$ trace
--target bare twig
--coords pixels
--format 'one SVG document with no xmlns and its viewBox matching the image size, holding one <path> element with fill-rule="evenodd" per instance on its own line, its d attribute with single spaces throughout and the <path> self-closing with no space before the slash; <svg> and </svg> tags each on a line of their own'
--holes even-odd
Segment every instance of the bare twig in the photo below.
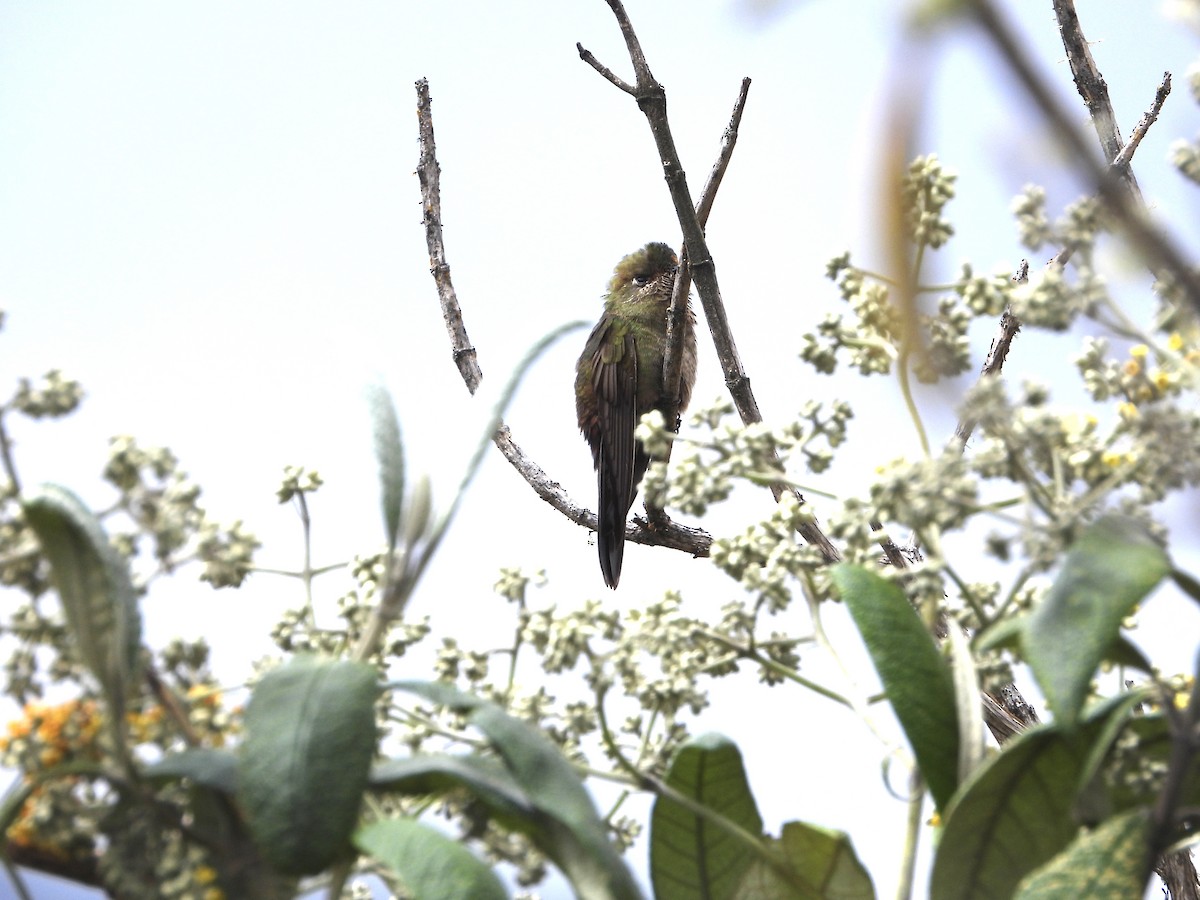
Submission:
<svg viewBox="0 0 1200 900">
<path fill-rule="evenodd" d="M 457 367 L 469 391 L 474 395 L 482 379 L 476 353 L 467 336 L 460 307 L 447 264 L 442 232 L 440 194 L 440 168 L 436 156 L 429 87 L 426 78 L 416 82 L 420 143 L 420 156 L 417 172 L 421 190 L 424 222 L 431 267 Z M 573 522 L 594 530 L 598 527 L 595 515 L 571 501 L 559 484 L 551 479 L 513 440 L 510 429 L 501 422 L 492 439 L 504 456 L 540 497 Z M 648 528 L 640 524 L 627 527 L 626 540 L 634 542 L 680 550 L 698 556 L 708 556 L 712 538 L 703 531 L 679 525 L 668 520 Z"/>
<path fill-rule="evenodd" d="M 884 554 L 882 564 L 889 565 L 898 570 L 906 568 L 910 561 L 901 547 L 887 534 L 881 521 L 872 519 L 869 523 L 873 531 L 881 536 L 878 542 Z M 921 558 L 914 538 L 913 542 L 913 552 L 917 557 L 911 561 L 916 562 Z"/>
<path fill-rule="evenodd" d="M 750 77 L 743 77 L 739 91 L 739 94 L 734 106 L 729 124 L 722 135 L 720 152 L 702 192 L 696 207 L 696 216 L 701 228 L 705 228 L 719 187 L 727 169 L 737 141 L 740 126 L 748 96 L 751 81 Z"/>
<path fill-rule="evenodd" d="M 430 271 L 434 278 L 445 323 L 451 342 L 454 360 L 470 393 L 474 395 L 482 379 L 482 373 L 477 361 L 477 354 L 468 337 L 451 278 L 443 241 L 440 190 L 440 167 L 437 161 L 428 80 L 420 79 L 416 84 L 418 104 L 419 148 L 420 152 L 417 173 L 421 189 L 423 212 L 423 222 L 430 259 Z"/>
<path fill-rule="evenodd" d="M 1141 195 L 1130 168 L 1133 156 L 1149 128 L 1156 120 L 1171 89 L 1171 76 L 1169 72 L 1165 72 L 1151 107 L 1141 118 L 1131 135 L 1130 139 L 1111 160 L 1109 170 L 1115 178 L 1128 176 L 1131 193 L 1140 205 Z M 1050 262 L 1050 266 L 1064 268 L 1071 257 L 1074 249 L 1071 245 L 1066 245 Z M 1074 28 L 1060 25 L 1065 42 L 1078 26 L 1078 19 L 1074 18 Z M 1104 82 L 1097 70 L 1088 80 Z M 1104 116 L 1104 121 L 1110 121 L 1112 116 Z M 1087 59 L 1094 65 L 1089 53 Z M 1107 103 L 1107 92 L 1104 99 Z"/>
<path fill-rule="evenodd" d="M 607 67 L 600 63 L 593 54 L 577 42 L 576 47 L 581 59 L 591 66 L 608 81 L 621 90 L 636 97 L 637 89 L 620 78 Z"/>
<path fill-rule="evenodd" d="M 1038 722 L 1036 711 L 1026 702 L 1013 685 L 1006 685 L 996 694 L 984 692 L 982 696 L 985 722 L 998 743 L 1002 744 Z"/>
<path fill-rule="evenodd" d="M 685 245 L 679 273 L 674 286 L 671 305 L 668 315 L 664 355 L 664 388 L 671 405 L 665 416 L 669 428 L 674 426 L 679 414 L 678 405 L 682 358 L 682 340 L 684 318 L 687 314 L 687 298 L 690 291 L 691 281 L 687 250 Z M 701 229 L 705 228 L 717 192 L 732 157 L 751 81 L 748 77 L 743 79 L 729 124 L 723 133 L 718 158 L 703 189 L 696 207 L 696 217 Z"/>
<path fill-rule="evenodd" d="M 1161 856 L 1155 862 L 1154 869 L 1164 883 L 1167 891 L 1167 900 L 1200 900 L 1200 880 L 1190 852 L 1186 850 Z"/>
<path fill-rule="evenodd" d="M 1000 318 L 996 336 L 993 340 L 976 384 L 982 383 L 985 379 L 999 375 L 1006 359 L 1012 343 L 1021 326 L 1019 319 L 1012 313 L 1011 309 L 1005 309 Z M 975 418 L 965 417 L 957 424 L 955 436 L 965 448 L 978 422 Z M 1028 267 L 1027 262 L 1023 261 L 1026 274 Z"/>
<path fill-rule="evenodd" d="M 1124 145 L 1105 81 L 1092 56 L 1089 45 L 1083 35 L 1073 0 L 1053 0 L 1054 11 L 1075 84 L 1089 112 L 1106 162 L 1112 165 Z M 1135 198 L 1141 203 L 1141 193 L 1132 172 L 1125 169 L 1120 175 Z"/>
<path fill-rule="evenodd" d="M 696 212 L 667 118 L 665 89 L 654 78 L 621 0 L 606 0 L 616 19 L 624 38 L 636 78 L 634 96 L 651 129 L 668 188 L 682 232 L 690 270 L 697 288 L 727 387 L 744 424 L 762 422 L 762 417 L 733 340 L 716 275 L 715 264 L 708 249 L 703 229 Z M 812 520 L 798 530 L 806 542 L 815 544 L 828 562 L 840 559 L 839 551 Z M 598 64 L 582 46 L 577 44 L 581 57 L 603 75 L 607 70 Z M 783 488 L 777 484 L 771 487 L 777 499 L 782 493 Z M 612 76 L 608 80 L 625 90 L 624 83 Z"/>
<path fill-rule="evenodd" d="M 1165 71 L 1151 108 L 1144 114 L 1135 127 L 1129 140 L 1112 161 L 1111 165 L 1118 170 L 1128 169 L 1131 163 L 1133 155 L 1150 127 L 1157 119 L 1172 87 L 1172 79 L 1170 71 Z"/>
</svg>

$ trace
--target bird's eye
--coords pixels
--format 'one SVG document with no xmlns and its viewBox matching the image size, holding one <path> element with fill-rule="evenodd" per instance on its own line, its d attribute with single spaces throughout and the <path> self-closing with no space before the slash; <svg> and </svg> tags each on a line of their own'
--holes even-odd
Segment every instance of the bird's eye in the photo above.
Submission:
<svg viewBox="0 0 1200 900">
<path fill-rule="evenodd" d="M 633 281 L 635 285 L 642 286 L 646 285 L 650 280 L 650 276 L 647 274 L 637 274 L 633 276 Z"/>
</svg>

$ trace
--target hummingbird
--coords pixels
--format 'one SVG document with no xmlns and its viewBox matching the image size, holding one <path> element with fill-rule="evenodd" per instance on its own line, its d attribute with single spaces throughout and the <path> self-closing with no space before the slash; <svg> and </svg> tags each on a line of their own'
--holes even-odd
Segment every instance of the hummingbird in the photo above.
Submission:
<svg viewBox="0 0 1200 900">
<path fill-rule="evenodd" d="M 607 587 L 616 588 L 620 577 L 627 516 L 650 459 L 633 433 L 642 415 L 668 405 L 663 376 L 667 318 L 678 265 L 676 254 L 666 243 L 652 242 L 623 258 L 614 269 L 604 301 L 604 311 L 589 337 L 577 365 L 575 388 L 578 424 L 591 449 L 598 484 L 597 543 L 600 566 Z M 689 401 L 695 378 L 697 353 L 693 314 L 689 306 L 684 317 L 678 411 L 682 412 Z"/>
</svg>

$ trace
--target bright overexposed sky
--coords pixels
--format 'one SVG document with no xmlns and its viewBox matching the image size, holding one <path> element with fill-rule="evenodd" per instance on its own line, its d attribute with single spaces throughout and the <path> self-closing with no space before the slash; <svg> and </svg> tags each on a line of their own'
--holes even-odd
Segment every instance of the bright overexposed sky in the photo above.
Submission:
<svg viewBox="0 0 1200 900">
<path fill-rule="evenodd" d="M 484 421 L 486 399 L 471 401 L 454 368 L 428 267 L 418 194 L 414 80 L 428 77 L 433 98 L 449 263 L 489 392 L 537 337 L 568 319 L 594 319 L 613 263 L 650 239 L 681 243 L 650 135 L 637 106 L 578 59 L 576 40 L 630 78 L 623 42 L 604 0 L 313 3 L 0 3 L 0 307 L 8 313 L 0 340 L 0 388 L 58 366 L 89 391 L 80 412 L 57 423 L 12 422 L 24 482 L 60 481 L 100 507 L 112 499 L 99 479 L 110 434 L 171 447 L 203 488 L 206 507 L 220 520 L 242 519 L 265 543 L 258 562 L 277 569 L 300 565 L 299 523 L 273 496 L 283 465 L 316 467 L 327 483 L 312 502 L 316 564 L 376 550 L 382 538 L 363 386 L 381 379 L 396 395 L 414 468 L 428 470 L 444 503 Z M 861 490 L 864 468 L 920 449 L 891 382 L 819 377 L 797 360 L 801 334 L 839 304 L 823 264 L 846 248 L 871 264 L 878 189 L 876 158 L 889 84 L 917 61 L 897 50 L 903 3 L 814 1 L 763 5 L 726 0 L 626 0 L 654 74 L 665 86 L 676 141 L 695 194 L 707 175 L 743 75 L 754 79 L 740 140 L 707 230 L 734 334 L 765 416 L 783 421 L 809 398 L 855 398 L 851 438 L 864 452 L 813 485 L 845 495 Z M 629 547 L 619 593 L 604 589 L 589 534 L 552 512 L 495 453 L 485 464 L 411 610 L 445 631 L 468 619 L 486 629 L 511 629 L 511 612 L 490 590 L 502 565 L 547 569 L 546 603 L 596 598 L 628 606 L 682 585 L 687 609 L 715 613 L 738 589 L 706 562 L 656 548 Z M 807 693 L 721 688 L 694 731 L 723 730 L 739 738 L 769 830 L 792 817 L 849 830 L 883 897 L 893 891 L 905 807 L 882 790 L 879 747 L 852 716 Z M 1030 103 L 1016 94 L 978 34 L 959 29 L 921 48 L 935 60 L 921 147 L 960 172 L 960 197 L 948 210 L 960 233 L 940 259 L 949 277 L 967 257 L 980 269 L 1011 268 L 1022 255 L 1007 206 L 1025 182 L 1048 182 L 1055 205 L 1077 196 Z M 1165 164 L 1169 142 L 1200 132 L 1200 118 L 1182 77 L 1198 48 L 1196 33 L 1162 17 L 1158 4 L 1080 0 L 1077 7 L 1126 135 L 1151 101 L 1164 69 L 1175 73 L 1175 91 L 1134 161 L 1147 200 L 1194 253 L 1200 233 L 1200 196 Z M 153 591 L 143 604 L 149 638 L 207 635 L 222 676 L 235 683 L 267 648 L 266 633 L 281 611 L 300 602 L 296 583 L 260 575 L 239 593 L 179 586 Z M 573 423 L 572 369 L 586 333 L 578 332 L 534 366 L 507 418 L 517 442 L 580 503 L 595 506 L 590 456 Z M 1048 2 L 1003 3 L 1084 125 Z M 1069 377 L 1068 360 L 1021 350 L 1010 356 L 1010 376 Z M 971 379 L 928 397 L 931 433 L 949 435 L 954 423 L 948 403 Z M 703 341 L 697 403 L 721 393 L 715 357 Z M 727 530 L 768 511 L 765 492 Z M 330 603 L 346 586 L 334 576 L 324 587 Z M 1129 280 L 1143 293 L 1148 278 L 1133 268 Z M 980 331 L 976 352 L 981 361 L 991 333 Z"/>
</svg>

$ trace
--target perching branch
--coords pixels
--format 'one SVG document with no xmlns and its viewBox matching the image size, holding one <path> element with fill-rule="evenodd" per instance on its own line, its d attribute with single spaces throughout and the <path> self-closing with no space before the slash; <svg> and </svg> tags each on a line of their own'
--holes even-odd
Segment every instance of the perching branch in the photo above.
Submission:
<svg viewBox="0 0 1200 900">
<path fill-rule="evenodd" d="M 736 348 L 728 322 L 717 279 L 715 265 L 707 246 L 703 227 L 697 215 L 667 118 L 665 89 L 654 78 L 621 0 L 606 0 L 620 27 L 637 81 L 632 88 L 595 59 L 581 44 L 576 44 L 580 57 L 614 85 L 635 97 L 639 107 L 647 119 L 664 172 L 664 176 L 683 235 L 688 266 L 696 286 L 723 373 L 726 386 L 744 424 L 761 423 L 762 417 Z M 805 541 L 818 547 L 825 559 L 831 562 L 840 559 L 840 553 L 813 520 L 798 529 Z M 771 487 L 778 499 L 784 488 L 777 484 Z M 804 502 L 797 491 L 797 499 Z"/>
<path fill-rule="evenodd" d="M 715 274 L 715 266 L 708 249 L 667 119 L 665 90 L 653 77 L 627 14 L 620 0 L 605 0 L 615 15 L 625 41 L 636 76 L 636 89 L 631 92 L 625 84 L 622 89 L 632 93 L 649 123 L 672 201 L 682 230 L 690 267 L 712 334 L 727 386 L 744 423 L 758 422 L 762 419 L 732 338 Z M 582 58 L 603 74 L 607 70 L 580 44 L 576 46 Z M 613 76 L 606 79 L 615 84 L 620 80 Z"/>
<path fill-rule="evenodd" d="M 420 144 L 420 153 L 417 171 L 422 196 L 423 218 L 431 267 L 457 367 L 469 391 L 474 395 L 482 379 L 475 348 L 470 344 L 446 259 L 441 223 L 440 170 L 436 155 L 429 87 L 426 78 L 416 82 Z M 502 423 L 497 427 L 493 440 L 504 456 L 540 497 L 573 522 L 593 530 L 598 527 L 595 514 L 575 504 L 557 482 L 553 481 L 513 440 L 510 429 Z M 708 556 L 712 538 L 706 532 L 666 521 L 649 528 L 638 525 L 627 527 L 626 540 L 688 552 L 695 556 Z"/>
<path fill-rule="evenodd" d="M 597 527 L 596 514 L 574 503 L 558 483 L 554 481 L 515 444 L 508 426 L 502 425 L 496 431 L 494 442 L 504 456 L 540 497 L 574 523 L 594 531 Z M 636 519 L 634 526 L 626 528 L 626 540 L 690 553 L 694 556 L 708 556 L 713 537 L 701 529 L 691 528 L 669 520 L 661 523 L 657 521 L 649 528 Z"/>
</svg>

